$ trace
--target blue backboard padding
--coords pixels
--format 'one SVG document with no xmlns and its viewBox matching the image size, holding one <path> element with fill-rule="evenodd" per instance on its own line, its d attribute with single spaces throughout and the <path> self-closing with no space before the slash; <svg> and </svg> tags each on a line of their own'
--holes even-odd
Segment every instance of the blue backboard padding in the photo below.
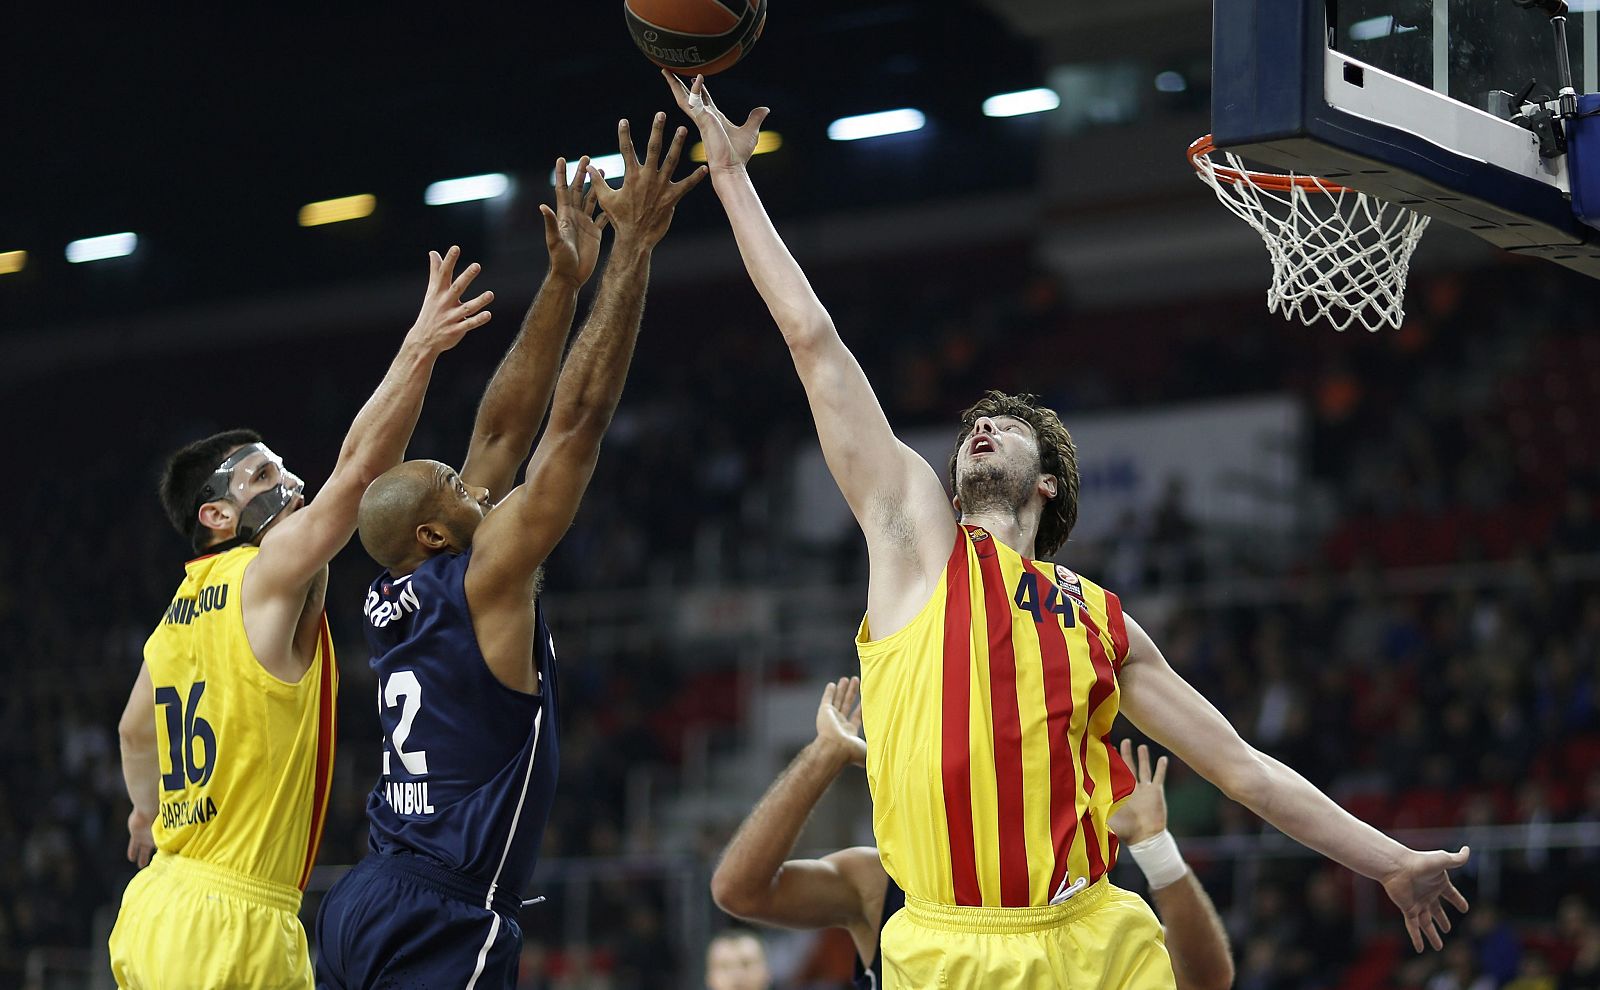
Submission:
<svg viewBox="0 0 1600 990">
<path fill-rule="evenodd" d="M 1471 230 L 1502 247 L 1521 249 L 1550 244 L 1574 244 L 1587 240 L 1593 231 L 1578 222 L 1564 194 L 1546 183 L 1452 151 L 1416 134 L 1332 108 L 1326 100 L 1323 76 L 1327 46 L 1324 0 L 1214 0 L 1212 122 L 1215 145 L 1273 167 L 1331 176 L 1342 184 L 1397 200 L 1414 195 L 1420 210 Z M 1482 209 L 1473 200 L 1498 209 Z M 1591 158 L 1600 159 L 1598 143 Z"/>
<path fill-rule="evenodd" d="M 1567 123 L 1568 157 L 1572 211 L 1581 221 L 1600 230 L 1600 121 L 1594 114 L 1600 113 L 1600 94 L 1586 94 L 1579 97 L 1578 107 L 1579 117 Z"/>
<path fill-rule="evenodd" d="M 1310 4 L 1299 0 L 1214 0 L 1212 137 L 1220 148 L 1305 135 L 1306 97 L 1321 94 L 1321 28 L 1313 29 L 1308 22 Z M 1306 86 L 1316 82 L 1316 94 L 1308 94 Z M 1308 37 L 1315 49 L 1315 59 L 1308 50 Z M 1320 25 L 1321 7 L 1319 2 L 1315 12 Z"/>
</svg>

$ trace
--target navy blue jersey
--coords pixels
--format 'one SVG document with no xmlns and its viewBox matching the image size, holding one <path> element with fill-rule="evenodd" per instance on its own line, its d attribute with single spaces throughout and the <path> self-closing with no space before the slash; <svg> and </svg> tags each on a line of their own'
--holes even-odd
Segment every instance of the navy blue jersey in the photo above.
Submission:
<svg viewBox="0 0 1600 990">
<path fill-rule="evenodd" d="M 368 800 L 370 846 L 375 853 L 420 853 L 463 875 L 483 881 L 492 890 L 522 893 L 531 878 L 556 788 L 558 759 L 557 683 L 554 647 L 540 608 L 536 606 L 533 661 L 539 670 L 540 692 L 533 696 L 506 687 L 490 672 L 479 649 L 463 584 L 470 552 L 435 556 L 407 576 L 393 579 L 386 571 L 372 584 L 365 603 L 366 635 L 378 681 L 378 706 L 384 734 L 382 775 Z"/>
</svg>

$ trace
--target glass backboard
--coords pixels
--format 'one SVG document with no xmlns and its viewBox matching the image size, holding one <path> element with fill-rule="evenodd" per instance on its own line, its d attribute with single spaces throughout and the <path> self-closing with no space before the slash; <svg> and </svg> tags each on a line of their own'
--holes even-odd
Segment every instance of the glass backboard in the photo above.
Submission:
<svg viewBox="0 0 1600 990">
<path fill-rule="evenodd" d="M 1519 7 L 1511 0 L 1329 0 L 1330 48 L 1480 110 L 1493 110 L 1492 92 L 1507 92 L 1519 97 L 1527 92 L 1536 100 L 1553 99 L 1559 87 L 1554 36 L 1547 15 L 1535 9 Z M 1567 30 L 1570 63 L 1578 93 L 1595 92 L 1598 86 L 1595 31 L 1597 14 L 1586 9 L 1568 9 Z M 1593 0 L 1581 6 L 1600 6 Z"/>
</svg>

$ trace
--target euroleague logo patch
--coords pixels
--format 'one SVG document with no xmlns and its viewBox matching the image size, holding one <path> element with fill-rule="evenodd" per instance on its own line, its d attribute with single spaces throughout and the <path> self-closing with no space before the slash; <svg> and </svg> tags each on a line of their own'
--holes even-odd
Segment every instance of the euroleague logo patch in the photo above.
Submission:
<svg viewBox="0 0 1600 990">
<path fill-rule="evenodd" d="M 1071 598 L 1079 605 L 1086 609 L 1087 605 L 1083 592 L 1081 579 L 1071 570 L 1061 565 L 1055 565 L 1057 586 L 1062 593 Z"/>
</svg>

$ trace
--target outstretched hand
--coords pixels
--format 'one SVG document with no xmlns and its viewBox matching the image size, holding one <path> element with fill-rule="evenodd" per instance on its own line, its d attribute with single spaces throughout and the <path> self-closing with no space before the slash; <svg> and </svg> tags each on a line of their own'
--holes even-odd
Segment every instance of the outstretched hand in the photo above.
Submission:
<svg viewBox="0 0 1600 990">
<path fill-rule="evenodd" d="M 495 297 L 489 290 L 466 302 L 460 300 L 482 269 L 476 262 L 468 265 L 457 278 L 453 272 L 460 255 L 460 247 L 452 246 L 442 257 L 436 252 L 429 252 L 430 269 L 429 282 L 423 305 L 415 323 L 407 335 L 407 343 L 417 344 L 433 355 L 452 349 L 467 333 L 488 323 L 492 314 L 485 308 Z"/>
<path fill-rule="evenodd" d="M 601 233 L 609 220 L 605 214 L 595 215 L 598 198 L 595 185 L 591 184 L 586 195 L 584 191 L 590 164 L 588 156 L 583 156 L 578 163 L 571 181 L 566 180 L 566 159 L 557 157 L 555 167 L 555 208 L 541 203 L 547 248 L 551 259 L 551 274 L 580 286 L 587 281 L 595 269 L 601 244 Z"/>
<path fill-rule="evenodd" d="M 1111 817 L 1110 824 L 1114 832 L 1127 844 L 1133 844 L 1156 835 L 1167 828 L 1167 811 L 1164 794 L 1164 784 L 1168 763 L 1167 756 L 1162 756 L 1151 766 L 1149 745 L 1139 744 L 1135 789 Z M 1134 767 L 1133 743 L 1125 738 L 1120 745 L 1120 752 L 1123 760 L 1130 768 Z"/>
<path fill-rule="evenodd" d="M 1447 902 L 1463 913 L 1469 909 L 1469 904 L 1451 882 L 1448 871 L 1465 865 L 1470 856 L 1470 849 L 1464 845 L 1458 852 L 1450 853 L 1440 850 L 1421 852 L 1410 850 L 1404 863 L 1381 881 L 1390 898 L 1401 910 L 1415 951 L 1421 953 L 1424 948 L 1424 940 L 1436 950 L 1444 948 L 1441 933 L 1450 933 L 1452 926 L 1444 907 Z"/>
<path fill-rule="evenodd" d="M 716 107 L 706 86 L 703 75 L 697 75 L 691 84 L 686 86 L 681 77 L 663 68 L 662 73 L 672 91 L 678 106 L 693 120 L 700 132 L 708 165 L 714 171 L 731 171 L 743 168 L 754 153 L 762 123 L 771 111 L 765 107 L 758 107 L 752 110 L 742 125 L 736 126 Z"/>
<path fill-rule="evenodd" d="M 838 755 L 843 761 L 865 766 L 868 747 L 860 735 L 862 717 L 859 695 L 860 677 L 847 677 L 826 686 L 816 715 L 817 740 Z"/>
<path fill-rule="evenodd" d="M 644 158 L 639 160 L 627 119 L 620 120 L 618 126 L 619 149 L 624 163 L 623 185 L 618 189 L 610 188 L 601 172 L 591 164 L 588 169 L 600 206 L 610 218 L 619 238 L 636 239 L 649 249 L 659 242 L 669 229 L 677 203 L 707 175 L 707 169 L 702 166 L 680 181 L 672 182 L 672 175 L 677 167 L 687 133 L 685 128 L 678 128 L 663 157 L 662 150 L 666 113 L 657 113 L 654 118 Z"/>
</svg>

